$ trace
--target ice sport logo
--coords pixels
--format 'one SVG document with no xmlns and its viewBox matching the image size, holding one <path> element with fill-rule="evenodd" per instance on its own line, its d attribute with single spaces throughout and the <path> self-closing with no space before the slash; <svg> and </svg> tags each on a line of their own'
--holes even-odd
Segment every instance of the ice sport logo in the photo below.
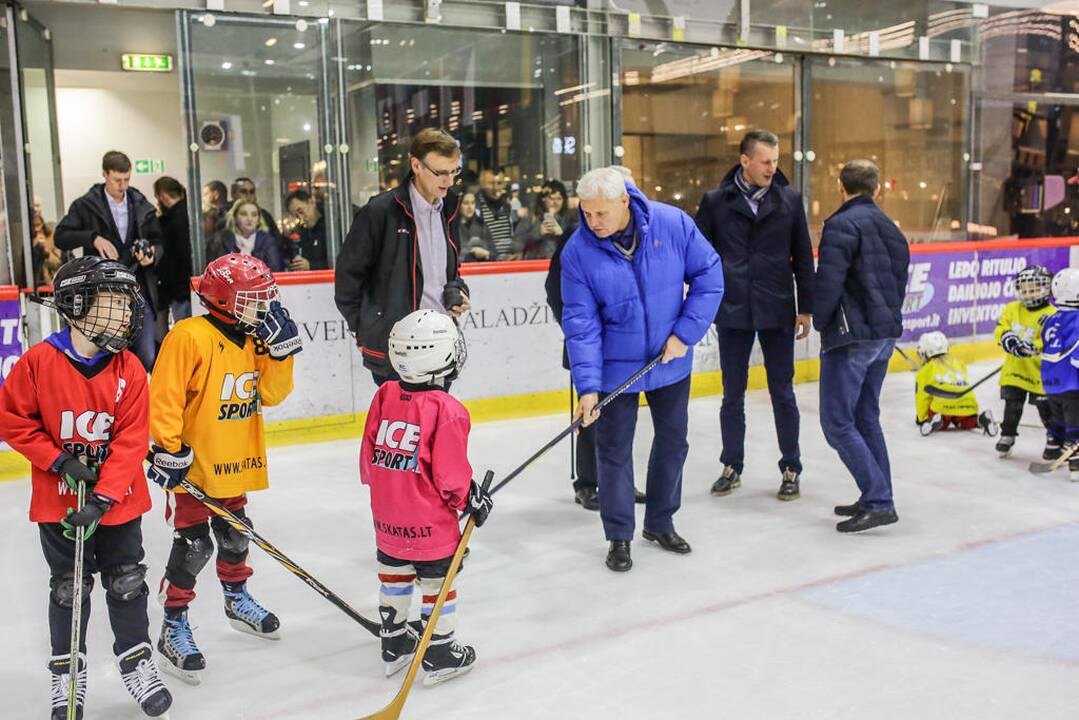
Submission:
<svg viewBox="0 0 1079 720">
<path fill-rule="evenodd" d="M 928 263 L 915 263 L 910 265 L 908 273 L 908 282 L 902 309 L 903 314 L 916 313 L 927 307 L 933 299 L 935 292 L 934 286 L 929 280 L 929 274 L 933 264 Z"/>
<path fill-rule="evenodd" d="M 235 375 L 231 373 L 225 374 L 222 383 L 221 392 L 219 398 L 221 402 L 218 417 L 218 421 L 241 420 L 261 413 L 261 405 L 258 390 L 259 371 L 253 371 Z"/>
<path fill-rule="evenodd" d="M 383 419 L 379 427 L 371 460 L 371 465 L 391 470 L 419 472 L 417 460 L 417 450 L 420 437 L 420 427 L 406 422 Z"/>
<path fill-rule="evenodd" d="M 66 410 L 61 413 L 60 430 L 60 437 L 63 449 L 81 460 L 95 460 L 99 463 L 104 462 L 109 453 L 108 444 L 111 438 L 111 430 L 114 423 L 114 416 L 107 413 L 88 410 L 77 415 L 72 411 Z"/>
</svg>

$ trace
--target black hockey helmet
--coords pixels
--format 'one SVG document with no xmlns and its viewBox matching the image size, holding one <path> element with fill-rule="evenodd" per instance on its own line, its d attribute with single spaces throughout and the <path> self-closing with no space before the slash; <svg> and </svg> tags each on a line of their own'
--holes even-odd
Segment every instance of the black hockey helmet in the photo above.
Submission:
<svg viewBox="0 0 1079 720">
<path fill-rule="evenodd" d="M 55 273 L 53 284 L 53 305 L 62 316 L 97 346 L 111 353 L 118 353 L 130 346 L 142 328 L 144 303 L 136 277 L 133 272 L 120 263 L 95 256 L 87 256 L 70 260 Z M 94 305 L 102 291 L 120 296 L 122 301 Z"/>
</svg>

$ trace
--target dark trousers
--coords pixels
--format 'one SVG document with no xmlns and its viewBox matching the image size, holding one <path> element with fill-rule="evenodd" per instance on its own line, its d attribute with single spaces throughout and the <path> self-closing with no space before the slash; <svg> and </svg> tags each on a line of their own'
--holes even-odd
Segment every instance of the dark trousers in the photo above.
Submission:
<svg viewBox="0 0 1079 720">
<path fill-rule="evenodd" d="M 654 435 L 648 464 L 644 529 L 658 533 L 673 531 L 673 515 L 680 507 L 683 466 L 688 452 L 688 405 L 690 380 L 688 376 L 682 380 L 662 388 L 645 392 L 654 427 Z M 597 422 L 596 443 L 600 512 L 607 540 L 632 540 L 635 528 L 634 495 L 633 443 L 639 407 L 639 393 L 624 393 L 604 408 Z"/>
<path fill-rule="evenodd" d="M 1063 431 L 1063 440 L 1069 443 L 1079 442 L 1079 391 L 1071 391 L 1063 393 L 1048 395 L 1053 418 L 1057 425 L 1058 432 Z"/>
<path fill-rule="evenodd" d="M 138 565 L 144 558 L 141 529 L 141 517 L 120 525 L 100 525 L 84 543 L 84 590 L 81 613 L 80 651 L 85 652 L 87 627 L 90 613 L 90 590 L 93 585 L 93 573 L 100 573 L 114 639 L 113 652 L 117 655 L 143 642 L 149 642 L 147 610 L 148 589 L 144 583 L 137 596 L 127 601 L 118 599 L 109 590 L 112 579 L 121 566 Z M 58 602 L 57 595 L 64 594 L 63 586 L 71 581 L 74 568 L 74 542 L 63 537 L 63 527 L 58 523 L 39 523 L 41 547 L 50 571 L 50 592 L 48 612 L 52 655 L 67 655 L 70 650 L 72 609 Z"/>
<path fill-rule="evenodd" d="M 750 357 L 755 337 L 759 340 L 762 351 L 778 441 L 781 453 L 779 467 L 781 471 L 789 469 L 801 474 L 799 442 L 800 418 L 793 388 L 794 366 L 794 332 L 792 319 L 791 327 L 756 331 L 717 327 L 723 388 L 723 396 L 720 415 L 722 441 L 721 464 L 730 466 L 739 473 L 743 472 L 746 424 L 745 413 L 745 393 L 747 388 Z"/>
<path fill-rule="evenodd" d="M 1001 427 L 1001 436 L 1018 436 L 1018 429 L 1025 405 L 1028 401 L 1037 408 L 1042 423 L 1049 434 L 1055 437 L 1054 433 L 1060 430 L 1055 430 L 1048 396 L 1030 393 L 1022 388 L 1014 386 L 1001 386 L 1000 391 L 1001 398 L 1006 402 Z"/>
<path fill-rule="evenodd" d="M 576 469 L 577 477 L 573 484 L 574 491 L 589 487 L 596 488 L 597 484 L 596 431 L 597 423 L 593 424 L 580 430 L 577 436 Z"/>
<path fill-rule="evenodd" d="M 894 509 L 889 459 L 883 431 L 880 424 L 880 394 L 895 340 L 875 340 L 851 343 L 820 354 L 820 421 L 827 443 L 836 450 L 861 491 L 859 505 L 866 510 L 881 511 Z"/>
</svg>

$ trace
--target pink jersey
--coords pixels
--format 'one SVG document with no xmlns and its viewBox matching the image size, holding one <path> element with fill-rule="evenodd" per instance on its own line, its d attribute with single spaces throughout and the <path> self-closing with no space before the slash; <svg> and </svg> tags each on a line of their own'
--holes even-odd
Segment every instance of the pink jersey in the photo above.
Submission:
<svg viewBox="0 0 1079 720">
<path fill-rule="evenodd" d="M 377 548 L 393 557 L 408 560 L 438 560 L 452 555 L 460 538 L 458 512 L 466 507 L 473 472 L 466 455 L 470 423 L 468 411 L 460 402 L 442 390 L 408 391 L 396 382 L 387 382 L 376 392 L 367 415 L 360 456 L 360 480 L 370 487 Z"/>
</svg>

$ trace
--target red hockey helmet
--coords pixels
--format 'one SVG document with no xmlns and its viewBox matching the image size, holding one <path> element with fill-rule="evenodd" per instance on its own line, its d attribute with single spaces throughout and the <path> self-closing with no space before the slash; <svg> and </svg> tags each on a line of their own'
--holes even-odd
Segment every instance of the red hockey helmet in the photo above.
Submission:
<svg viewBox="0 0 1079 720">
<path fill-rule="evenodd" d="M 211 314 L 224 322 L 236 325 L 243 333 L 251 335 L 262 322 L 271 302 L 277 299 L 278 293 L 276 282 L 268 266 L 257 257 L 236 253 L 231 253 L 218 258 L 208 264 L 201 278 L 198 293 L 200 300 Z"/>
</svg>

